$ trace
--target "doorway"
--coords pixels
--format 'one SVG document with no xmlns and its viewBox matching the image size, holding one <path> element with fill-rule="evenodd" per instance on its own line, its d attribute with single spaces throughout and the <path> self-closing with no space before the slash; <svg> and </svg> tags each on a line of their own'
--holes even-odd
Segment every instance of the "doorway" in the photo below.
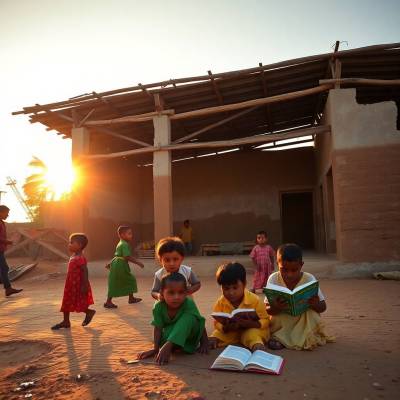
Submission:
<svg viewBox="0 0 400 400">
<path fill-rule="evenodd" d="M 304 249 L 314 249 L 315 245 L 314 240 L 314 227 L 313 204 L 313 192 L 309 191 L 305 192 L 297 192 L 281 193 L 281 208 L 282 230 L 282 235 L 283 243 L 295 243 Z"/>
</svg>

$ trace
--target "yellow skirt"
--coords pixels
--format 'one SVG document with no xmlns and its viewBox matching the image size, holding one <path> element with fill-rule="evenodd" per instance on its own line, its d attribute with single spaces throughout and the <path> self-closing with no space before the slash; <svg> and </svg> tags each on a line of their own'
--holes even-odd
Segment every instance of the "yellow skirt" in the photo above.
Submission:
<svg viewBox="0 0 400 400">
<path fill-rule="evenodd" d="M 293 316 L 282 313 L 278 315 L 270 316 L 270 327 L 271 337 L 283 344 L 286 348 L 298 350 L 311 350 L 316 347 L 324 345 L 330 342 L 334 342 L 335 338 L 326 334 L 324 330 L 324 326 L 318 313 L 310 309 L 299 316 Z"/>
</svg>

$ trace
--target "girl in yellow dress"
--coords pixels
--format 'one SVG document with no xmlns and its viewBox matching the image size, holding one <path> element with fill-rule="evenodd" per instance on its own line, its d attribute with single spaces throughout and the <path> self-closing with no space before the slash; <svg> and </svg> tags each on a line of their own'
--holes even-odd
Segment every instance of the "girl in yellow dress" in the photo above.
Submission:
<svg viewBox="0 0 400 400">
<path fill-rule="evenodd" d="M 268 343 L 268 347 L 275 350 L 285 348 L 300 350 L 311 350 L 319 345 L 323 345 L 329 342 L 333 342 L 334 338 L 325 333 L 320 314 L 326 311 L 326 304 L 324 296 L 319 288 L 319 294 L 309 299 L 309 309 L 299 316 L 293 316 L 283 312 L 287 305 L 283 299 L 278 297 L 272 304 L 267 304 L 267 312 L 270 317 L 270 326 L 271 338 Z M 285 244 L 280 246 L 277 252 L 277 263 L 280 270 L 270 275 L 267 284 L 272 284 L 281 286 L 293 290 L 298 286 L 316 280 L 314 276 L 306 272 L 302 272 L 303 261 L 302 260 L 302 249 L 296 244 Z"/>
</svg>

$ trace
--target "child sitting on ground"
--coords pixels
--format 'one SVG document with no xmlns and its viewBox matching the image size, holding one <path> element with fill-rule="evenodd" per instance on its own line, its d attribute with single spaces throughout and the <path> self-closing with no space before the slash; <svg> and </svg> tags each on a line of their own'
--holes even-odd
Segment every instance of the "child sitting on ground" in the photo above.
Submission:
<svg viewBox="0 0 400 400">
<path fill-rule="evenodd" d="M 230 313 L 236 308 L 254 309 L 259 319 L 241 318 L 234 321 L 227 321 L 223 324 L 220 322 L 214 322 L 215 329 L 210 338 L 210 344 L 212 348 L 220 347 L 232 344 L 241 344 L 252 351 L 261 350 L 265 350 L 265 344 L 269 337 L 268 322 L 268 317 L 263 303 L 258 296 L 246 289 L 246 272 L 244 267 L 238 263 L 230 263 L 219 266 L 216 275 L 217 281 L 222 289 L 222 295 L 215 304 L 213 312 L 219 312 Z"/>
<path fill-rule="evenodd" d="M 58 330 L 62 328 L 70 328 L 70 312 L 84 312 L 86 316 L 81 326 L 87 326 L 91 321 L 96 311 L 88 308 L 94 303 L 90 284 L 88 277 L 87 261 L 83 254 L 83 250 L 87 246 L 88 242 L 86 235 L 79 233 L 75 233 L 70 236 L 69 241 L 69 250 L 72 254 L 68 264 L 68 268 L 63 297 L 61 309 L 60 311 L 64 313 L 64 318 L 62 322 L 55 325 L 50 329 L 54 330 Z"/>
<path fill-rule="evenodd" d="M 317 295 L 309 299 L 310 308 L 302 314 L 298 316 L 293 316 L 283 312 L 287 305 L 283 299 L 278 297 L 274 303 L 270 304 L 267 303 L 267 311 L 270 316 L 270 324 L 271 338 L 268 343 L 268 347 L 275 350 L 285 348 L 300 350 L 311 350 L 317 346 L 326 344 L 328 342 L 333 342 L 334 338 L 326 335 L 321 320 L 320 314 L 326 310 L 326 304 L 324 296 L 320 289 Z M 272 274 L 269 278 L 267 284 L 273 284 L 288 288 L 293 291 L 296 287 L 316 280 L 314 276 L 306 272 L 302 272 L 303 261 L 302 260 L 302 249 L 296 244 L 285 244 L 280 246 L 277 252 L 277 260 L 279 271 Z"/>
<path fill-rule="evenodd" d="M 253 287 L 251 291 L 255 293 L 257 291 L 264 288 L 269 277 L 274 270 L 275 258 L 275 251 L 271 246 L 267 244 L 268 240 L 267 232 L 261 230 L 257 235 L 256 240 L 257 244 L 253 248 L 250 254 L 250 258 L 251 258 L 256 269 L 254 275 L 253 283 Z"/>
<path fill-rule="evenodd" d="M 173 272 L 164 276 L 161 280 L 160 287 L 161 300 L 155 303 L 153 310 L 154 341 L 154 345 L 153 349 L 139 353 L 137 359 L 144 359 L 149 357 L 156 356 L 156 361 L 159 365 L 168 363 L 173 350 L 182 349 L 187 353 L 193 353 L 197 350 L 201 353 L 208 353 L 208 343 L 207 334 L 205 328 L 205 320 L 200 314 L 193 300 L 187 296 L 188 292 L 186 279 L 183 275 L 177 272 Z"/>
<path fill-rule="evenodd" d="M 137 291 L 137 284 L 135 276 L 133 275 L 129 266 L 129 261 L 144 269 L 144 264 L 135 259 L 131 254 L 131 249 L 129 243 L 133 238 L 133 229 L 129 226 L 120 226 L 118 229 L 118 235 L 120 240 L 116 248 L 115 255 L 110 264 L 105 267 L 110 269 L 108 280 L 108 295 L 107 300 L 104 304 L 104 308 L 117 308 L 117 305 L 112 302 L 112 297 L 118 297 L 129 296 L 128 300 L 129 304 L 139 303 L 142 299 L 133 296 Z"/>
<path fill-rule="evenodd" d="M 151 294 L 154 299 L 159 300 L 160 296 L 161 278 L 168 273 L 178 272 L 184 276 L 188 286 L 187 293 L 190 295 L 199 290 L 201 285 L 200 281 L 190 267 L 182 264 L 185 254 L 185 245 L 179 237 L 166 237 L 159 241 L 156 247 L 156 254 L 160 263 L 162 268 L 155 272 L 153 286 L 151 290 Z"/>
</svg>

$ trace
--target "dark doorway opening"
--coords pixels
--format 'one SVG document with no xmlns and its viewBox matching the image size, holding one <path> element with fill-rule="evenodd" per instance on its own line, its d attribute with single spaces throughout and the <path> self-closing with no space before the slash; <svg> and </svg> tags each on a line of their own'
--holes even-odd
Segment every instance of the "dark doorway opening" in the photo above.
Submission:
<svg viewBox="0 0 400 400">
<path fill-rule="evenodd" d="M 289 193 L 282 193 L 281 198 L 282 228 L 282 238 L 284 243 L 296 243 L 304 249 L 314 249 L 314 228 L 313 205 L 313 192 L 291 192 Z"/>
</svg>

